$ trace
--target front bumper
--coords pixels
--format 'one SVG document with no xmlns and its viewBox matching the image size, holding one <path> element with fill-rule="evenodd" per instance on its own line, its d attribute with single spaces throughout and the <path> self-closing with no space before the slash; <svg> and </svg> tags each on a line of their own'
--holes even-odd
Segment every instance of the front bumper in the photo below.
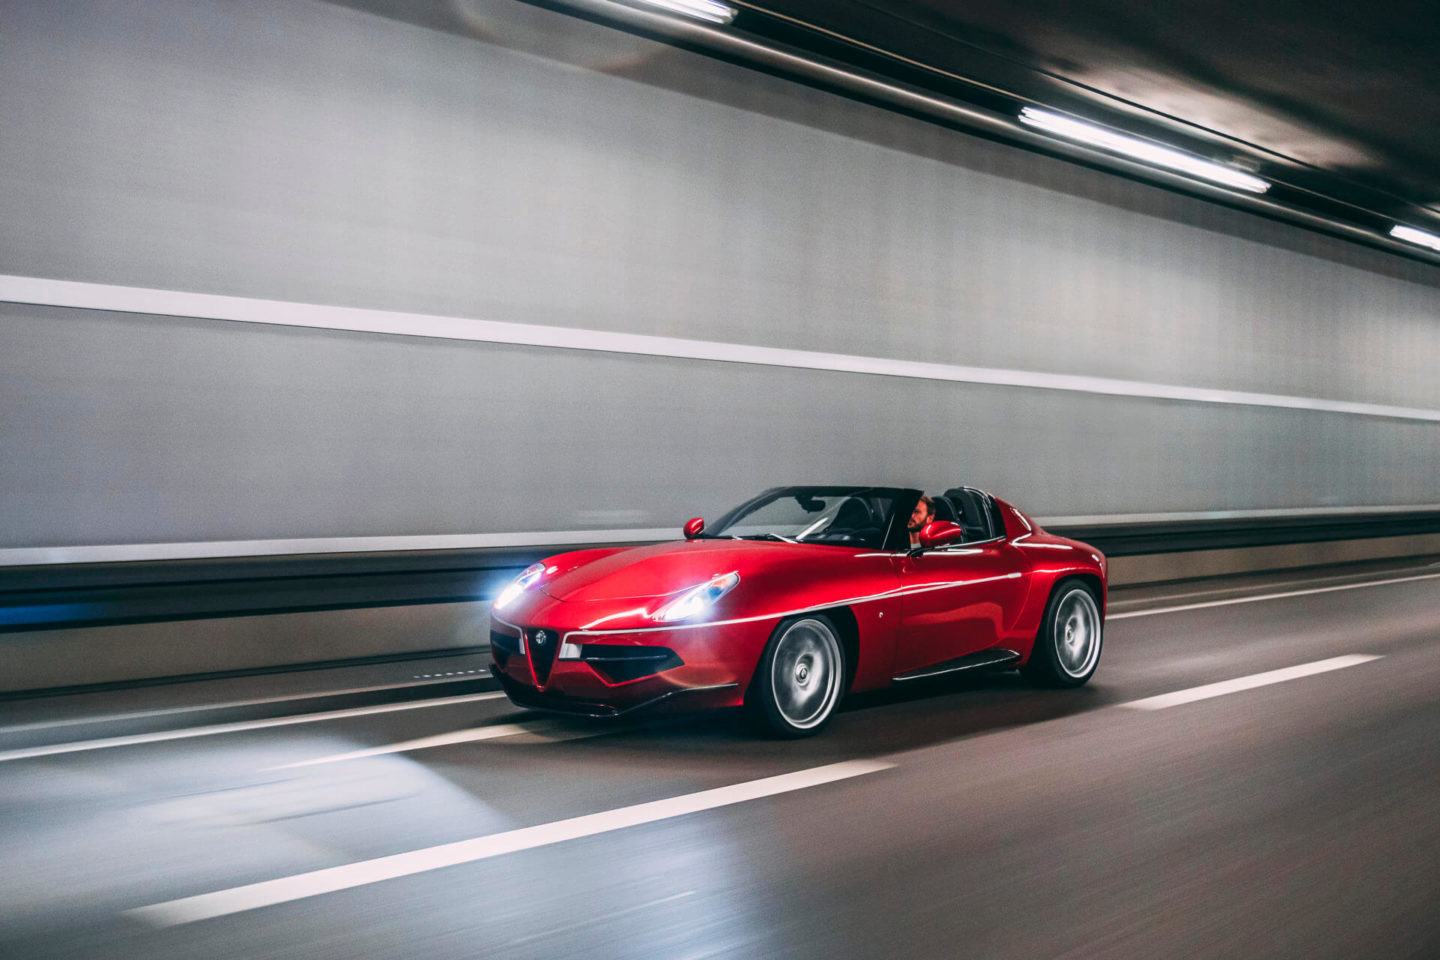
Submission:
<svg viewBox="0 0 1440 960">
<path fill-rule="evenodd" d="M 693 710 L 739 706 L 774 623 L 763 621 L 610 632 L 590 631 L 558 623 L 564 604 L 547 617 L 529 616 L 522 624 L 492 620 L 491 671 L 512 701 L 519 706 L 589 717 L 616 717 L 642 710 Z M 561 659 L 562 646 L 569 654 Z"/>
</svg>

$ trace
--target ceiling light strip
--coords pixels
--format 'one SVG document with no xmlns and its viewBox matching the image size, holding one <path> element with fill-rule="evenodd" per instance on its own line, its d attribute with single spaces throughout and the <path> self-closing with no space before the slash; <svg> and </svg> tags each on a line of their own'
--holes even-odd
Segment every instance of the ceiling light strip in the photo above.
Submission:
<svg viewBox="0 0 1440 960">
<path fill-rule="evenodd" d="M 1032 107 L 1024 107 L 1019 116 L 1021 122 L 1061 137 L 1090 145 L 1150 164 L 1253 193 L 1264 193 L 1271 187 L 1268 182 L 1256 176 L 1161 145 L 1058 114 Z"/>
<path fill-rule="evenodd" d="M 1399 240 L 1428 248 L 1440 253 L 1440 235 L 1403 225 L 1396 225 L 1390 230 L 1390 235 Z"/>
<path fill-rule="evenodd" d="M 716 0 L 630 0 L 640 5 L 655 8 L 668 12 L 694 18 L 705 22 L 722 25 L 730 23 L 736 15 L 736 9 Z"/>
</svg>

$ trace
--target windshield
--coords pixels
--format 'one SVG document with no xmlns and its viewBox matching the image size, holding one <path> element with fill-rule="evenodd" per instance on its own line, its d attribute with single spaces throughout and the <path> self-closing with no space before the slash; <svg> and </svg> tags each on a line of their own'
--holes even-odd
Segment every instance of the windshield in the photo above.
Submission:
<svg viewBox="0 0 1440 960">
<path fill-rule="evenodd" d="M 724 515 L 713 530 L 706 531 L 707 536 L 747 539 L 770 539 L 794 542 L 845 545 L 881 550 L 897 503 L 903 491 L 891 488 L 861 487 L 787 487 L 769 491 Z"/>
</svg>

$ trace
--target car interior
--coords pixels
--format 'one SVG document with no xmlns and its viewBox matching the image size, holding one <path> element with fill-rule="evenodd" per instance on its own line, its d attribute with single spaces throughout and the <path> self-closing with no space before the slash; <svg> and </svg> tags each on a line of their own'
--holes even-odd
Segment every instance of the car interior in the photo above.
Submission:
<svg viewBox="0 0 1440 960">
<path fill-rule="evenodd" d="M 962 544 L 987 541 L 1003 534 L 1003 525 L 999 521 L 998 512 L 992 499 L 982 491 L 966 487 L 948 489 L 943 495 L 932 497 L 935 509 L 935 519 L 958 523 L 963 529 Z"/>
</svg>

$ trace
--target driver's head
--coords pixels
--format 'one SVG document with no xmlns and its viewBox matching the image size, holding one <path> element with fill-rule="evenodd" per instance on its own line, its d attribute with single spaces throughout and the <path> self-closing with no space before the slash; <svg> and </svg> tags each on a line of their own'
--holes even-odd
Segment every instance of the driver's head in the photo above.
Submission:
<svg viewBox="0 0 1440 960">
<path fill-rule="evenodd" d="M 934 514 L 933 502 L 928 496 L 922 495 L 916 505 L 909 520 L 908 528 L 910 532 L 917 533 L 927 524 L 933 520 Z"/>
</svg>

